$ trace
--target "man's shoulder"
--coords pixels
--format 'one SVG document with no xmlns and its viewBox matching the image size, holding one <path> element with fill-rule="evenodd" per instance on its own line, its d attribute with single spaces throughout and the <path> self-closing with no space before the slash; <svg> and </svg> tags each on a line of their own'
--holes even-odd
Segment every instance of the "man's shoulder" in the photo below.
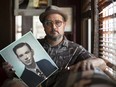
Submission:
<svg viewBox="0 0 116 87">
<path fill-rule="evenodd" d="M 42 59 L 38 61 L 37 62 L 37 63 L 44 62 L 50 62 L 50 61 L 46 59 Z"/>
<path fill-rule="evenodd" d="M 52 64 L 49 60 L 45 59 L 42 59 L 36 62 L 37 64 L 38 66 L 38 64 L 41 65 L 48 65 L 46 64 L 52 65 Z"/>
</svg>

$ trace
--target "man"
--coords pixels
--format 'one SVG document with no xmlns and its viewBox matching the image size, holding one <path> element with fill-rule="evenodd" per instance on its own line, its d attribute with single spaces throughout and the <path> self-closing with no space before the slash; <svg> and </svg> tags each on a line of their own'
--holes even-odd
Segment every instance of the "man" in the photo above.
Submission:
<svg viewBox="0 0 116 87">
<path fill-rule="evenodd" d="M 37 62 L 35 62 L 34 57 L 34 52 L 32 48 L 31 48 L 29 44 L 25 43 L 22 42 L 22 43 L 17 44 L 13 49 L 14 52 L 19 60 L 25 65 L 25 69 L 22 74 L 20 78 L 28 85 L 30 86 L 28 87 L 35 87 L 41 82 L 46 79 L 47 79 L 48 76 L 56 70 L 55 66 L 54 66 L 48 61 L 44 59 Z"/>
<path fill-rule="evenodd" d="M 59 68 L 59 71 L 47 80 L 45 84 L 46 84 L 46 87 L 54 87 L 58 80 L 62 78 L 65 78 L 65 71 L 69 70 L 72 71 L 76 72 L 79 71 L 93 70 L 96 66 L 97 67 L 104 71 L 107 67 L 105 61 L 99 58 L 97 58 L 86 50 L 80 45 L 71 41 L 67 40 L 67 39 L 64 34 L 64 30 L 66 25 L 67 17 L 67 16 L 64 11 L 63 13 L 61 10 L 62 9 L 56 6 L 48 6 L 45 11 L 40 16 L 40 21 L 42 22 L 46 35 L 44 39 L 39 40 L 42 45 L 47 52 Z"/>
<path fill-rule="evenodd" d="M 48 53 L 54 61 L 59 68 L 60 68 L 59 72 L 61 72 L 51 78 L 48 79 L 47 85 L 48 87 L 52 87 L 58 80 L 59 79 L 54 79 L 60 77 L 62 71 L 66 69 L 73 71 L 80 71 L 78 70 L 84 71 L 94 69 L 96 67 L 98 67 L 104 71 L 107 66 L 103 59 L 97 58 L 91 54 L 81 46 L 78 44 L 68 40 L 67 39 L 64 35 L 64 31 L 66 24 L 67 18 L 67 14 L 64 13 L 66 12 L 62 12 L 60 7 L 54 6 L 49 6 L 40 16 L 40 20 L 43 25 L 44 29 L 44 30 L 46 34 L 45 38 L 41 40 L 39 40 L 42 45 L 44 48 Z"/>
</svg>

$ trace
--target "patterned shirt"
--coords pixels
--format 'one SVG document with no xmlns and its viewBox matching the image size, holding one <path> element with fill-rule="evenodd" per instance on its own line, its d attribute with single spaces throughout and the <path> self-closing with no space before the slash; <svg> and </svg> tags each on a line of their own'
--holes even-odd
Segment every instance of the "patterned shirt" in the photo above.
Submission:
<svg viewBox="0 0 116 87">
<path fill-rule="evenodd" d="M 65 36 L 64 39 L 60 44 L 56 46 L 52 46 L 47 42 L 45 38 L 44 39 L 40 39 L 39 41 L 44 48 L 50 56 L 52 59 L 60 69 L 65 68 L 66 65 L 67 67 L 68 62 L 70 66 L 71 65 L 85 59 L 95 57 L 91 54 L 80 45 L 71 41 L 67 40 L 67 39 Z"/>
</svg>

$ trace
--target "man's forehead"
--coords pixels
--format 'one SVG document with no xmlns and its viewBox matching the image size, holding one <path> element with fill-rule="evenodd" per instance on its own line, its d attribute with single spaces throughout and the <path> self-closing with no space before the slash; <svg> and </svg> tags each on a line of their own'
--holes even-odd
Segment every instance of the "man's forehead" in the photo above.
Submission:
<svg viewBox="0 0 116 87">
<path fill-rule="evenodd" d="M 16 50 L 17 53 L 21 52 L 22 53 L 26 51 L 27 50 L 31 50 L 28 48 L 29 47 L 25 45 L 21 47 Z"/>
</svg>

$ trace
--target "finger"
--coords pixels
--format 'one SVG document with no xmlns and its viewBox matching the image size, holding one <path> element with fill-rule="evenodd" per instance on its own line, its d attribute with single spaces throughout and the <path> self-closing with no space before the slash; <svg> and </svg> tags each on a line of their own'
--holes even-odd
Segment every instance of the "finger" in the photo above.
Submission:
<svg viewBox="0 0 116 87">
<path fill-rule="evenodd" d="M 84 65 L 85 66 L 84 70 L 94 70 L 94 66 L 93 65 L 91 62 L 87 61 Z"/>
<path fill-rule="evenodd" d="M 74 70 L 75 66 L 76 65 L 72 65 L 66 68 L 68 70 Z"/>
<path fill-rule="evenodd" d="M 88 65 L 83 64 L 85 65 L 82 65 L 82 71 L 85 71 L 87 66 Z"/>
<path fill-rule="evenodd" d="M 12 73 L 13 72 L 14 74 L 15 70 L 11 70 L 13 69 L 13 66 L 7 62 L 4 62 L 3 65 L 4 66 L 2 66 L 6 73 Z"/>
<path fill-rule="evenodd" d="M 5 62 L 2 64 L 3 68 L 7 67 L 11 67 L 12 69 L 13 66 L 7 62 Z"/>
<path fill-rule="evenodd" d="M 74 65 L 73 65 L 70 66 L 66 69 L 71 70 L 75 72 L 78 71 L 81 64 L 81 62 L 78 63 Z"/>
<path fill-rule="evenodd" d="M 79 71 L 81 68 L 82 62 L 78 62 L 80 63 L 77 63 L 75 67 L 74 72 Z"/>
<path fill-rule="evenodd" d="M 82 78 L 86 78 L 90 79 L 93 75 L 94 71 L 92 70 L 89 70 L 82 72 Z"/>
<path fill-rule="evenodd" d="M 94 70 L 94 68 L 93 64 L 88 62 L 86 68 L 86 70 Z"/>
<path fill-rule="evenodd" d="M 95 68 L 93 64 L 90 65 L 90 66 L 93 71 Z"/>
<path fill-rule="evenodd" d="M 86 60 L 82 61 L 81 65 L 82 71 L 91 70 L 91 62 L 87 61 L 89 60 Z"/>
<path fill-rule="evenodd" d="M 2 65 L 3 69 L 7 64 L 8 66 L 8 62 L 3 62 Z"/>
<path fill-rule="evenodd" d="M 6 65 L 5 65 L 2 67 L 6 70 L 9 70 L 13 68 L 14 67 L 9 64 Z"/>
<path fill-rule="evenodd" d="M 87 61 L 83 61 L 82 64 L 82 69 L 83 71 L 87 70 L 89 65 L 88 65 Z"/>
<path fill-rule="evenodd" d="M 89 62 L 86 67 L 86 70 L 91 70 L 91 64 Z"/>
</svg>

